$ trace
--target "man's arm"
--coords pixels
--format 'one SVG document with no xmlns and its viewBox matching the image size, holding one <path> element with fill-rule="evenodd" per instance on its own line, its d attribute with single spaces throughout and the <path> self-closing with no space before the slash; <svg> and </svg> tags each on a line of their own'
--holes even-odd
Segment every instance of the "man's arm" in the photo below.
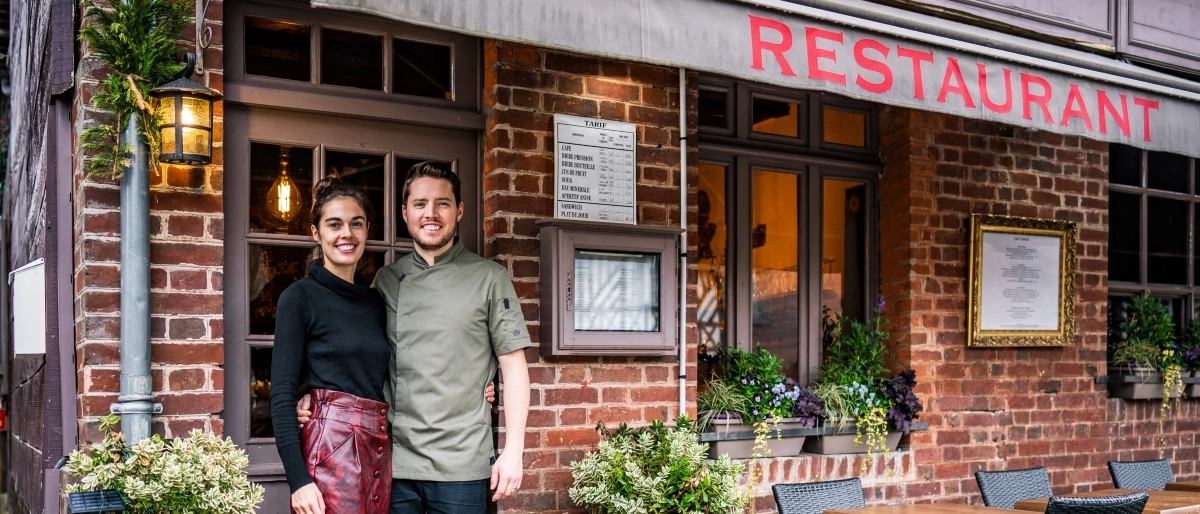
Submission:
<svg viewBox="0 0 1200 514">
<path fill-rule="evenodd" d="M 525 439 L 526 423 L 530 402 L 530 383 L 524 349 L 507 353 L 498 357 L 503 383 L 503 413 L 505 424 L 505 447 L 493 466 L 490 487 L 496 492 L 491 500 L 496 501 L 507 497 L 520 488 L 523 474 L 523 455 Z"/>
</svg>

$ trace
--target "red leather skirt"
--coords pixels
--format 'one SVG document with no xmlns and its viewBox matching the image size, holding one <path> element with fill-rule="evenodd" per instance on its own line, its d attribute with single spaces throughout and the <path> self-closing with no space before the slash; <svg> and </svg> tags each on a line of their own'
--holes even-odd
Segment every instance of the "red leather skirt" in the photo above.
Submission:
<svg viewBox="0 0 1200 514">
<path fill-rule="evenodd" d="M 322 494 L 328 514 L 388 514 L 390 507 L 391 477 L 391 448 L 388 435 L 387 404 L 336 391 L 317 389 L 312 391 L 312 419 L 300 431 L 308 471 Z"/>
</svg>

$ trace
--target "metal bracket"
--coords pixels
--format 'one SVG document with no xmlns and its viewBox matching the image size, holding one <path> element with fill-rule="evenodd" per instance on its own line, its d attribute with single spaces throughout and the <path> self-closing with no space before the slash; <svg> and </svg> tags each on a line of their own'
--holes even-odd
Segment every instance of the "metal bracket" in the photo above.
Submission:
<svg viewBox="0 0 1200 514">
<path fill-rule="evenodd" d="M 140 413 L 145 413 L 140 409 L 122 407 L 127 404 L 117 403 L 110 404 L 110 413 L 113 414 Z M 150 412 L 153 414 L 161 414 L 163 411 L 163 407 L 161 403 L 153 403 Z M 134 407 L 131 404 L 130 407 Z"/>
<path fill-rule="evenodd" d="M 205 19 L 207 10 L 210 4 L 211 0 L 196 0 L 195 5 L 196 13 L 195 17 L 196 37 L 195 65 L 194 70 L 195 74 L 202 75 L 205 73 L 203 62 L 204 49 L 208 48 L 211 44 L 212 40 L 212 27 L 206 26 Z"/>
</svg>

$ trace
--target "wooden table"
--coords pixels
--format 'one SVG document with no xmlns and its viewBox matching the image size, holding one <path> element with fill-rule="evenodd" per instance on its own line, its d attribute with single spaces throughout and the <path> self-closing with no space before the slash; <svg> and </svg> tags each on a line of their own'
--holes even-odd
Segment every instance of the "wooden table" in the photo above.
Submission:
<svg viewBox="0 0 1200 514">
<path fill-rule="evenodd" d="M 1157 491 L 1146 491 L 1150 497 L 1142 514 L 1200 514 L 1200 492 L 1178 491 L 1179 490 Z M 1040 512 L 1045 512 L 1049 498 L 1040 498 L 1016 502 L 1015 509 Z M 1066 497 L 1091 497 L 1112 496 L 1139 492 L 1135 490 L 1115 489 L 1104 490 L 1070 494 Z"/>
<path fill-rule="evenodd" d="M 854 509 L 845 509 L 827 510 L 823 514 L 1012 514 L 1012 510 L 1008 509 L 988 507 L 973 505 L 946 503 L 882 506 L 876 506 Z"/>
<path fill-rule="evenodd" d="M 1180 482 L 1172 482 L 1166 484 L 1166 490 L 1171 491 L 1181 491 L 1200 492 L 1200 481 L 1184 481 Z"/>
</svg>

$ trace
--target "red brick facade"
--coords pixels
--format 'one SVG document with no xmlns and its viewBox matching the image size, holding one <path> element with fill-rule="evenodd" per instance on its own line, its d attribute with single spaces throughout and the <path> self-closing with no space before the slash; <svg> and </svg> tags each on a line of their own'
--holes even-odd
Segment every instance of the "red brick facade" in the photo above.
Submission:
<svg viewBox="0 0 1200 514">
<path fill-rule="evenodd" d="M 972 472 L 1046 465 L 1057 493 L 1111 487 L 1105 464 L 1110 459 L 1153 459 L 1159 455 L 1157 403 L 1111 400 L 1095 378 L 1105 373 L 1107 270 L 1107 144 L 915 110 L 884 107 L 880 117 L 883 174 L 880 183 L 881 290 L 887 298 L 897 368 L 915 368 L 929 429 L 907 437 L 910 449 L 893 454 L 891 476 L 882 461 L 863 478 L 869 502 L 980 502 Z M 483 221 L 484 255 L 504 265 L 512 275 L 536 344 L 539 318 L 539 245 L 535 220 L 553 216 L 553 114 L 560 113 L 637 123 L 637 220 L 639 224 L 678 226 L 680 173 L 696 184 L 697 146 L 689 143 L 686 170 L 680 170 L 679 94 L 677 69 L 615 61 L 508 43 L 484 41 Z M 195 427 L 223 431 L 224 352 L 222 104 L 217 105 L 213 165 L 198 168 L 166 167 L 151 180 L 153 388 L 165 414 L 155 417 L 155 432 L 178 436 Z M 566 492 L 572 483 L 569 466 L 596 445 L 596 422 L 641 424 L 677 416 L 677 358 L 587 357 L 542 358 L 536 347 L 527 352 L 533 386 L 527 432 L 524 483 L 516 496 L 500 503 L 503 512 L 558 512 L 575 509 Z M 1059 349 L 981 350 L 965 348 L 967 221 L 971 212 L 1069 219 L 1079 224 L 1075 345 Z M 119 389 L 119 188 L 115 181 L 85 179 L 77 171 L 74 210 L 77 372 L 82 438 L 95 437 L 86 429 L 114 403 Z M 859 456 L 805 456 L 768 459 L 766 482 L 756 487 L 756 510 L 771 511 L 770 483 L 858 477 Z M 1200 446 L 1193 435 L 1200 427 L 1200 403 L 1185 400 L 1163 429 L 1178 478 L 1200 479 Z M 85 106 L 97 88 L 98 62 L 83 47 L 75 95 L 74 124 L 77 133 L 103 116 Z M 208 21 L 214 33 L 202 82 L 223 89 L 222 2 L 209 6 Z M 694 416 L 696 374 L 695 295 L 696 269 L 689 270 L 687 396 Z M 687 73 L 688 135 L 695 134 L 698 73 Z M 689 241 L 695 242 L 695 194 L 689 194 Z M 76 154 L 76 170 L 86 157 Z"/>
<path fill-rule="evenodd" d="M 484 152 L 484 216 L 485 256 L 504 264 L 512 274 L 535 342 L 538 338 L 539 300 L 539 244 L 535 220 L 553 217 L 554 195 L 552 114 L 560 113 L 638 123 L 637 219 L 641 225 L 679 225 L 679 82 L 677 70 L 574 55 L 515 44 L 486 42 L 484 98 L 488 122 Z M 572 482 L 569 465 L 597 443 L 596 422 L 642 424 L 658 419 L 673 419 L 678 413 L 678 358 L 584 357 L 541 358 L 536 346 L 527 353 L 533 387 L 526 440 L 525 475 L 520 493 L 500 504 L 502 510 L 512 512 L 559 511 L 573 507 L 566 493 Z M 694 402 L 695 369 L 694 325 L 689 319 L 688 398 Z M 689 131 L 695 127 L 696 74 L 688 76 Z M 689 147 L 689 183 L 695 184 L 695 146 Z"/>
<path fill-rule="evenodd" d="M 157 401 L 163 404 L 163 415 L 154 417 L 154 432 L 170 436 L 185 435 L 192 427 L 222 432 L 223 376 L 223 180 L 222 176 L 223 104 L 218 102 L 215 108 L 213 165 L 202 167 L 163 166 L 151 174 L 151 321 L 153 390 Z M 87 179 L 81 174 L 86 156 L 75 151 L 76 193 L 74 204 L 76 365 L 82 441 L 96 438 L 90 430 L 98 416 L 106 415 L 119 392 L 120 284 L 120 193 L 118 181 Z M 82 47 L 75 92 L 74 125 L 77 134 L 106 116 L 87 105 L 97 89 L 98 83 L 107 73 L 86 46 Z M 222 1 L 216 0 L 208 8 L 206 21 L 213 32 L 212 45 L 205 54 L 205 74 L 192 78 L 217 90 L 223 89 Z M 189 27 L 182 36 L 190 42 L 194 39 L 194 27 Z"/>
</svg>

